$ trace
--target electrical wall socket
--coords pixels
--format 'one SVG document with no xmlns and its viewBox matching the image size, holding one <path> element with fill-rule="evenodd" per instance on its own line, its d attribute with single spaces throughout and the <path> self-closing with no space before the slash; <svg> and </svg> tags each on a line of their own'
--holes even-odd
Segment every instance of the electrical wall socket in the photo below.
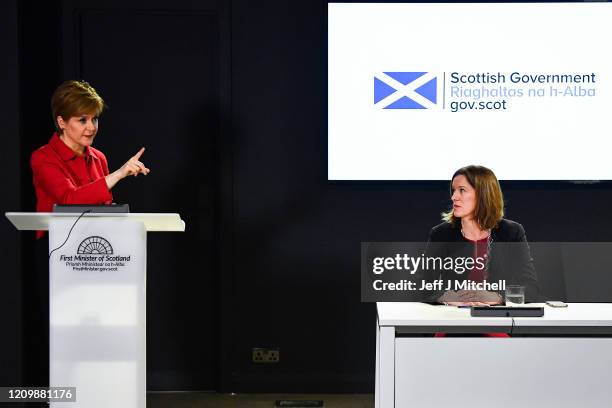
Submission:
<svg viewBox="0 0 612 408">
<path fill-rule="evenodd" d="M 252 363 L 279 363 L 280 352 L 279 348 L 252 348 Z"/>
</svg>

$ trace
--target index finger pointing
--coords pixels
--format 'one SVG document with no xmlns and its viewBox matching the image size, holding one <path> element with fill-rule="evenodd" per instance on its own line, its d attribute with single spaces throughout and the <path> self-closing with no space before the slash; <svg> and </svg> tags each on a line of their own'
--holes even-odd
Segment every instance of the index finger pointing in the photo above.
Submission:
<svg viewBox="0 0 612 408">
<path fill-rule="evenodd" d="M 139 160 L 139 159 L 142 155 L 144 153 L 145 149 L 143 146 L 136 154 L 136 155 L 133 156 L 134 159 Z"/>
</svg>

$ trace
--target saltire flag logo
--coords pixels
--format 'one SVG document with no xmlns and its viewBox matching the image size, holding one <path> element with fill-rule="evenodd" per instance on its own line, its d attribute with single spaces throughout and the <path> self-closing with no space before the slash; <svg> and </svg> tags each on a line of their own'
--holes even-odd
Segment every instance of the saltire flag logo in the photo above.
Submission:
<svg viewBox="0 0 612 408">
<path fill-rule="evenodd" d="M 434 107 L 437 102 L 437 78 L 434 73 L 420 72 L 384 72 L 374 76 L 374 104 L 385 109 L 426 109 Z"/>
</svg>

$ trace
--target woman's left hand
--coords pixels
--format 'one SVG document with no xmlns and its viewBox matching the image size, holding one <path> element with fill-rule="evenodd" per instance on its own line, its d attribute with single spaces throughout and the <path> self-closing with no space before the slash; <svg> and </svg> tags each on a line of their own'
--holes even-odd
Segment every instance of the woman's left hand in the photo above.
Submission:
<svg viewBox="0 0 612 408">
<path fill-rule="evenodd" d="M 140 160 L 140 158 L 146 149 L 143 147 L 133 156 L 121 167 L 117 170 L 110 174 L 105 177 L 107 186 L 109 190 L 113 188 L 119 181 L 128 176 L 136 176 L 141 173 L 145 175 L 149 174 L 150 169 L 145 166 Z"/>
<path fill-rule="evenodd" d="M 146 175 L 151 171 L 140 161 L 140 157 L 144 154 L 145 148 L 143 147 L 133 156 L 118 170 L 124 178 L 128 176 L 136 176 L 141 173 Z"/>
</svg>

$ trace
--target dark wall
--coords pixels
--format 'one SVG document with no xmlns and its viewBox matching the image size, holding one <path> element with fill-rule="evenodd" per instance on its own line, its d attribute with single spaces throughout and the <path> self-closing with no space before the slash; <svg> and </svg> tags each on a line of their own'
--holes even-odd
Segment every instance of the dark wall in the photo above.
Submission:
<svg viewBox="0 0 612 408">
<path fill-rule="evenodd" d="M 286 0 L 214 2 L 130 1 L 104 3 L 81 1 L 51 2 L 44 16 L 30 3 L 12 23 L 30 27 L 21 39 L 22 67 L 21 91 L 14 90 L 14 100 L 23 99 L 21 126 L 33 130 L 7 141 L 13 144 L 13 152 L 3 164 L 20 182 L 12 182 L 17 198 L 23 189 L 23 202 L 14 201 L 15 208 L 31 209 L 32 199 L 27 162 L 33 141 L 44 144 L 51 130 L 47 100 L 54 86 L 65 77 L 82 75 L 100 89 L 112 108 L 103 116 L 99 143 L 115 168 L 138 143 L 147 143 L 151 167 L 162 177 L 126 182 L 116 195 L 145 211 L 179 211 L 197 233 L 189 238 L 209 256 L 207 263 L 187 262 L 173 269 L 162 249 L 166 237 L 151 237 L 152 252 L 163 268 L 149 270 L 148 304 L 149 346 L 148 350 L 149 389 L 208 389 L 262 392 L 373 392 L 375 305 L 360 303 L 359 261 L 361 241 L 422 241 L 448 204 L 447 182 L 327 182 L 326 77 L 326 1 Z M 502 182 L 509 218 L 522 222 L 531 241 L 612 241 L 612 230 L 606 216 L 612 197 L 611 183 L 590 184 Z M 251 347 L 280 347 L 280 364 L 259 365 L 251 363 Z M 212 32 L 205 17 L 197 25 L 173 26 L 185 10 L 214 13 Z M 152 26 L 137 10 L 173 11 L 165 24 L 163 11 L 154 15 L 161 20 Z M 131 119 L 142 112 L 155 126 L 144 125 L 146 141 Z M 13 245 L 17 234 L 4 225 L 2 240 Z M 215 75 L 219 88 L 213 93 L 203 92 L 211 84 L 203 76 Z M 41 24 L 53 34 L 35 41 Z M 124 61 L 116 58 L 132 49 L 138 57 Z M 150 101 L 158 101 L 171 115 L 161 115 Z M 207 74 L 211 57 L 219 71 Z M 166 189 L 180 184 L 185 192 Z M 198 172 L 198 157 L 207 175 Z M 131 77 L 143 88 L 129 86 Z M 129 32 L 131 18 L 138 32 Z M 171 160 L 159 152 L 167 147 Z M 188 172 L 177 178 L 175 169 Z M 146 101 L 138 107 L 138 94 Z M 157 51 L 159 62 L 151 66 Z M 193 218 L 200 211 L 206 216 Z"/>
<path fill-rule="evenodd" d="M 20 170 L 19 135 L 19 85 L 18 30 L 19 25 L 17 1 L 0 1 L 0 53 L 3 57 L 4 63 L 0 64 L 0 88 L 2 92 L 0 131 L 2 135 L 2 147 L 0 151 L 0 172 L 2 176 L 3 192 L 0 206 L 3 219 L 0 223 L 0 257 L 2 265 L 0 291 L 0 320 L 2 324 L 2 334 L 0 338 L 0 386 L 22 385 L 22 338 L 21 273 L 19 251 L 19 236 L 3 215 L 6 211 L 19 211 L 21 207 L 20 186 L 21 174 Z"/>
<path fill-rule="evenodd" d="M 219 315 L 218 267 L 219 195 L 218 168 L 223 165 L 221 131 L 229 113 L 229 42 L 228 5 L 215 1 L 180 1 L 175 0 L 98 2 L 85 0 L 62 1 L 62 49 L 64 78 L 83 78 L 93 83 L 106 99 L 110 108 L 104 114 L 96 146 L 106 152 L 111 169 L 116 169 L 142 146 L 147 147 L 142 159 L 152 171 L 149 177 L 123 180 L 113 191 L 115 201 L 129 203 L 133 212 L 179 212 L 188 226 L 184 234 L 148 234 L 147 315 L 147 385 L 151 390 L 204 390 L 217 388 Z"/>
<path fill-rule="evenodd" d="M 227 297 L 234 306 L 231 342 L 231 381 L 238 390 L 337 391 L 373 391 L 375 305 L 359 303 L 359 250 L 361 241 L 420 241 L 426 239 L 429 229 L 440 221 L 439 213 L 448 207 L 448 183 L 366 182 L 326 182 L 326 71 L 326 2 L 301 1 L 297 2 L 267 1 L 250 8 L 250 2 L 235 0 L 232 11 L 232 97 L 234 132 L 234 189 L 235 253 L 231 292 Z M 576 185 L 565 183 L 503 183 L 509 217 L 523 223 L 531 240 L 548 241 L 610 240 L 612 235 L 606 214 L 612 194 L 610 183 L 594 185 Z M 281 347 L 281 363 L 277 366 L 250 365 L 249 352 L 253 346 Z M 448 168 L 449 177 L 455 169 Z"/>
<path fill-rule="evenodd" d="M 327 182 L 326 77 L 326 2 L 305 2 L 265 1 L 252 8 L 249 1 L 234 0 L 232 13 L 233 111 L 235 153 L 234 177 L 235 263 L 230 298 L 234 304 L 232 346 L 232 381 L 238 390 L 339 391 L 373 391 L 375 306 L 359 302 L 359 254 L 361 241 L 426 241 L 430 227 L 440 222 L 439 213 L 448 207 L 448 184 L 444 182 Z M 610 183 L 595 185 L 574 185 L 566 183 L 503 183 L 509 218 L 523 222 L 530 240 L 555 241 L 611 240 L 612 234 L 606 215 L 612 195 Z M 280 346 L 282 363 L 277 366 L 261 366 L 248 363 L 250 348 Z M 449 178 L 455 169 L 448 168 Z"/>
</svg>

